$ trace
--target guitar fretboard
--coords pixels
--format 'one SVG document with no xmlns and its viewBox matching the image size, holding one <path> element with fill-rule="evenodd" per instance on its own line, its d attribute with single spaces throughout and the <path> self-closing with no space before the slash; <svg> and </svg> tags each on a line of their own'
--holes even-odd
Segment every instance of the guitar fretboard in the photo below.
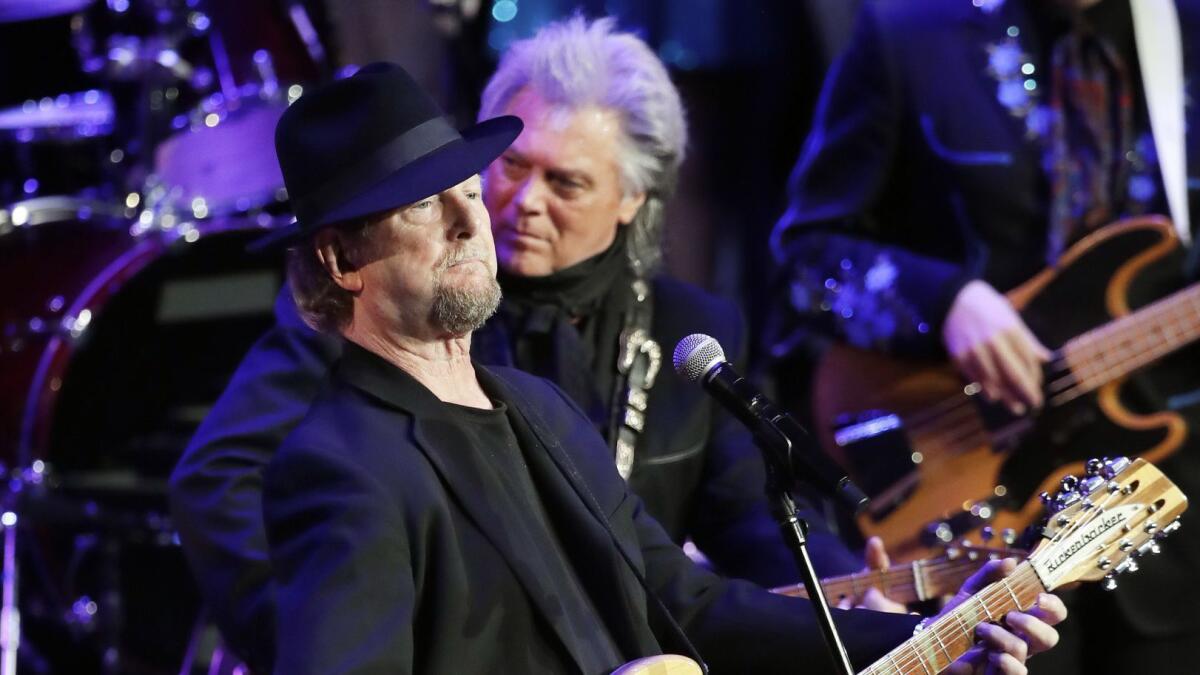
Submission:
<svg viewBox="0 0 1200 675">
<path fill-rule="evenodd" d="M 1071 377 L 1050 385 L 1050 403 L 1055 405 L 1065 403 L 1148 364 L 1200 338 L 1200 284 L 1178 292 L 1070 340 L 1062 350 L 1071 369 Z"/>
<path fill-rule="evenodd" d="M 992 552 L 987 550 L 961 552 L 957 557 L 915 561 L 910 565 L 893 567 L 887 570 L 863 572 L 823 579 L 820 584 L 829 600 L 835 603 L 843 598 L 859 598 L 868 588 L 875 587 L 891 599 L 905 604 L 953 594 L 969 576 L 991 557 Z M 807 591 L 802 583 L 773 589 L 773 592 L 795 597 L 808 597 Z"/>
<path fill-rule="evenodd" d="M 896 648 L 866 669 L 859 675 L 934 675 L 947 667 L 975 644 L 975 629 L 980 623 L 999 621 L 1010 611 L 1027 609 L 1033 606 L 1044 587 L 1030 564 L 1026 562 L 1018 566 L 1011 575 L 988 586 L 928 626 L 920 633 Z"/>
</svg>

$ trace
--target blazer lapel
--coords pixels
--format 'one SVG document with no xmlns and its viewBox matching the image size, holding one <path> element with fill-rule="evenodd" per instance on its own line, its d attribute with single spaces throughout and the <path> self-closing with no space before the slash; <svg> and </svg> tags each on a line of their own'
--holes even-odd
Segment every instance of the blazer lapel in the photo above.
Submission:
<svg viewBox="0 0 1200 675">
<path fill-rule="evenodd" d="M 623 541 L 613 531 L 604 508 L 588 486 L 579 468 L 566 451 L 560 440 L 549 428 L 531 400 L 485 368 L 477 368 L 481 380 L 487 388 L 500 393 L 510 407 L 510 419 L 519 440 L 528 450 L 527 459 L 536 485 L 568 557 L 616 643 L 629 658 L 659 652 L 657 640 L 645 628 L 648 624 L 645 595 L 630 561 L 637 560 L 639 554 L 630 549 L 634 542 Z M 580 419 L 580 429 L 593 430 L 585 419 Z M 607 447 L 597 441 L 598 448 L 607 453 Z"/>
</svg>

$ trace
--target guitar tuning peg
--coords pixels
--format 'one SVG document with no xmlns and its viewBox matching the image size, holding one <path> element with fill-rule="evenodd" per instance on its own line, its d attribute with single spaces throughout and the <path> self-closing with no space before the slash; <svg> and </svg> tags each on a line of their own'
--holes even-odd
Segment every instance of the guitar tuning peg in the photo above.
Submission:
<svg viewBox="0 0 1200 675">
<path fill-rule="evenodd" d="M 1091 475 L 1080 482 L 1080 491 L 1084 494 L 1092 494 L 1102 488 L 1106 482 L 1104 478 L 1098 475 Z"/>
<path fill-rule="evenodd" d="M 1170 523 L 1162 527 L 1155 535 L 1156 538 L 1161 539 L 1178 530 L 1180 526 L 1180 522 L 1178 518 Z"/>
<path fill-rule="evenodd" d="M 1040 493 L 1039 498 L 1044 506 L 1049 506 L 1053 502 L 1054 498 L 1048 491 L 1044 491 Z"/>
<path fill-rule="evenodd" d="M 1138 563 L 1132 558 L 1128 558 L 1119 564 L 1118 564 L 1114 570 L 1115 574 L 1123 574 L 1127 572 L 1136 572 L 1140 570 Z"/>
<path fill-rule="evenodd" d="M 1098 476 L 1100 473 L 1104 465 L 1104 460 L 1096 458 L 1092 458 L 1086 461 L 1085 472 L 1087 476 Z"/>
<path fill-rule="evenodd" d="M 1077 477 L 1073 475 L 1068 475 L 1061 478 L 1060 485 L 1063 492 L 1074 492 L 1079 482 Z"/>
<path fill-rule="evenodd" d="M 1125 457 L 1117 457 L 1110 459 L 1106 459 L 1102 471 L 1102 475 L 1109 479 L 1113 478 L 1131 464 L 1130 460 Z"/>
<path fill-rule="evenodd" d="M 1055 512 L 1063 510 L 1081 500 L 1079 493 L 1071 491 L 1060 493 L 1055 500 Z"/>
<path fill-rule="evenodd" d="M 1107 591 L 1114 591 L 1117 587 L 1117 581 L 1112 573 L 1104 577 L 1102 588 Z"/>
<path fill-rule="evenodd" d="M 1139 556 L 1143 556 L 1147 554 L 1158 554 L 1161 552 L 1161 548 L 1156 541 L 1150 540 L 1138 548 L 1137 552 Z"/>
</svg>

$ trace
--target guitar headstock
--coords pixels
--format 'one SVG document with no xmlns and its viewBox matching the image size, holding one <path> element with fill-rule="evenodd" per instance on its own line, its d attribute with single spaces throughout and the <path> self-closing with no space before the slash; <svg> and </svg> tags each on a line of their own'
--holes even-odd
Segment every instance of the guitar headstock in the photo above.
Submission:
<svg viewBox="0 0 1200 675">
<path fill-rule="evenodd" d="M 1050 514 L 1048 523 L 1043 530 L 1043 540 L 1030 557 L 1030 562 L 1045 587 L 1050 590 L 1071 582 L 1105 580 L 1107 589 L 1116 588 L 1115 575 L 1138 570 L 1137 558 L 1159 552 L 1159 541 L 1179 527 L 1178 517 L 1187 507 L 1187 498 L 1159 469 L 1141 459 L 1133 461 L 1121 457 L 1089 460 L 1085 476 L 1063 478 L 1062 490 L 1054 497 L 1042 494 Z"/>
</svg>

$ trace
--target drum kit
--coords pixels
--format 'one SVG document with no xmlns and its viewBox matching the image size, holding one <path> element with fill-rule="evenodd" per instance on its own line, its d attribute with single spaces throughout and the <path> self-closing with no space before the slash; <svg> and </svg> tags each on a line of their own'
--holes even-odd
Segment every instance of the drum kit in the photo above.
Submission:
<svg viewBox="0 0 1200 675">
<path fill-rule="evenodd" d="M 4 536 L 0 613 L 0 673 L 177 673 L 189 670 L 184 654 L 194 654 L 199 604 L 166 512 L 165 488 L 170 469 L 248 346 L 272 321 L 273 300 L 283 281 L 280 257 L 245 254 L 246 243 L 290 218 L 273 144 L 273 126 L 286 106 L 325 73 L 323 52 L 301 4 L 264 0 L 0 0 L 0 98 L 0 126 L 0 464 L 0 528 Z"/>
</svg>

